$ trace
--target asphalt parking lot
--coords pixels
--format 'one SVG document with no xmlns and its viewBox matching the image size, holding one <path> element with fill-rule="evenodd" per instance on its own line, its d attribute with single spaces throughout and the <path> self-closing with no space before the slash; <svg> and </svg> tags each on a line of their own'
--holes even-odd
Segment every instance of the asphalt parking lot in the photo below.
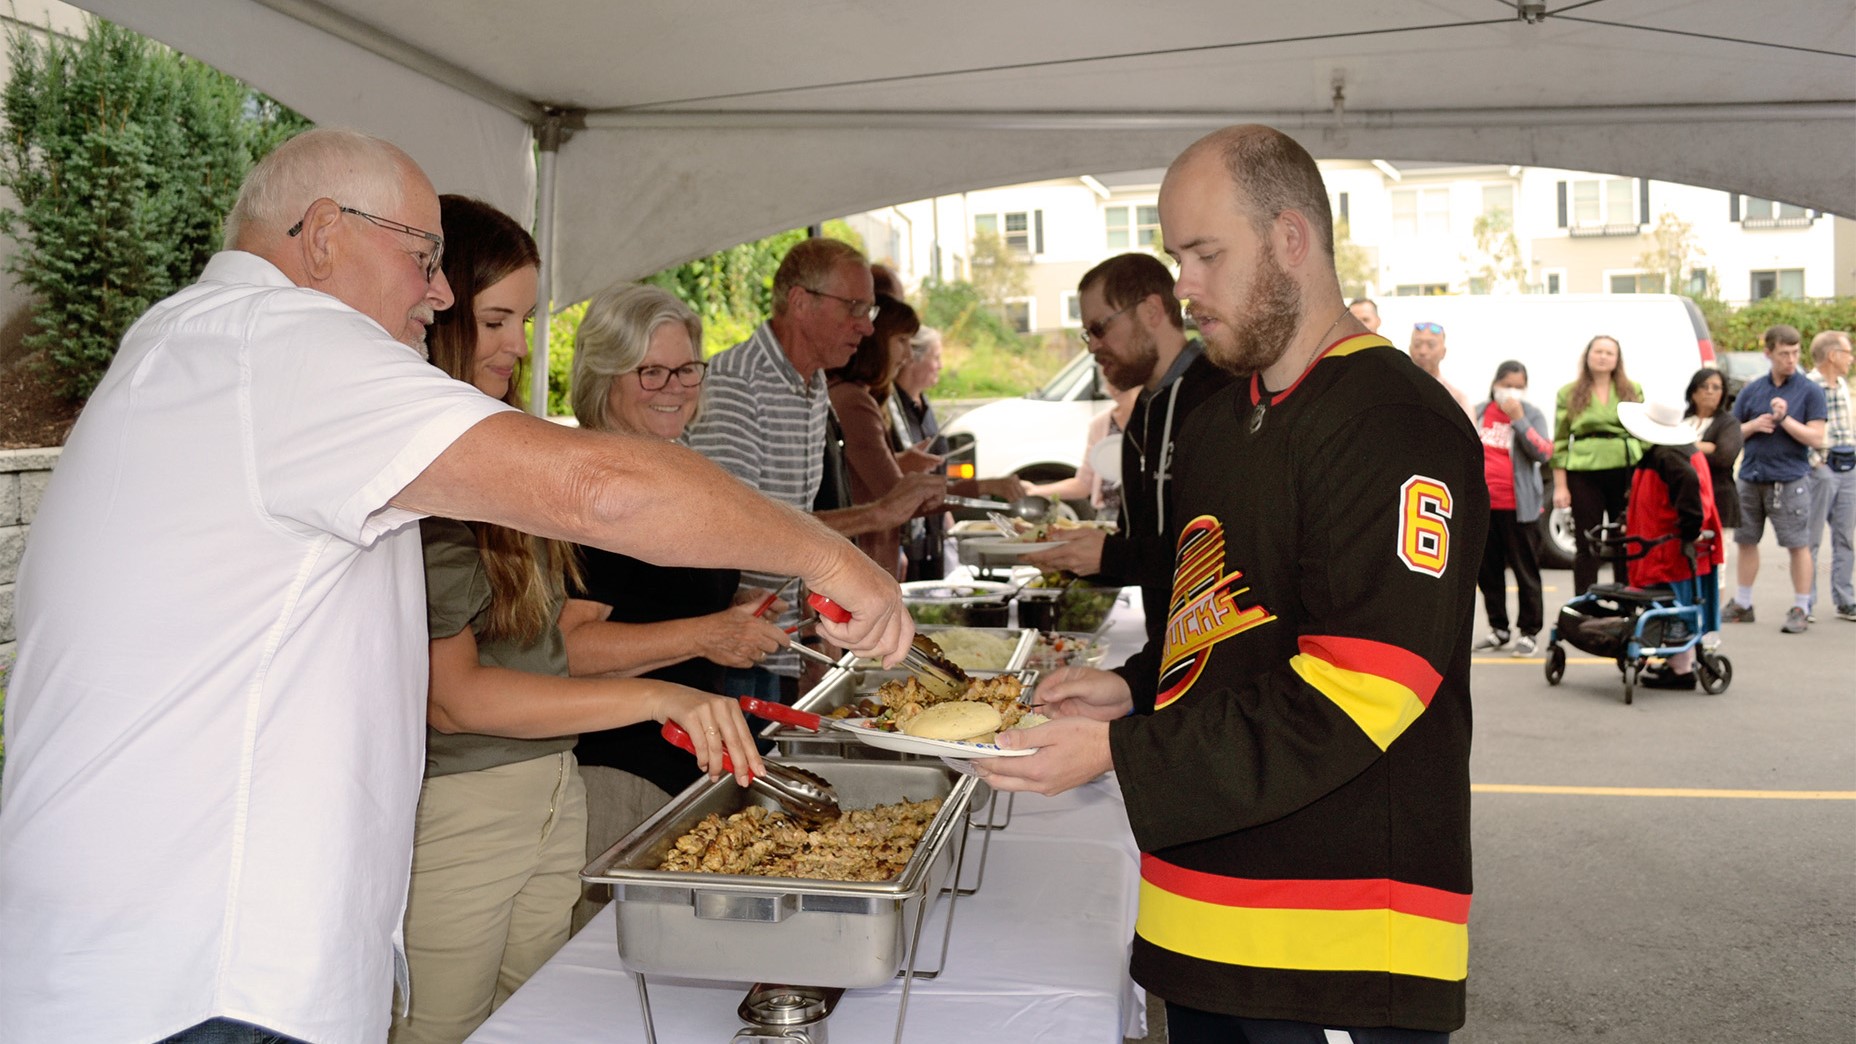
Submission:
<svg viewBox="0 0 1856 1044">
<path fill-rule="evenodd" d="M 1737 671 L 1729 690 L 1719 695 L 1637 689 L 1634 705 L 1625 706 L 1618 669 L 1573 651 L 1563 682 L 1549 688 L 1538 657 L 1524 662 L 1499 654 L 1478 657 L 1473 669 L 1476 727 L 1473 757 L 1476 895 L 1471 914 L 1470 1021 L 1453 1039 L 1470 1044 L 1703 1041 L 1778 1042 L 1856 1040 L 1856 625 L 1824 612 L 1806 635 L 1783 635 L 1778 628 L 1790 599 L 1783 554 L 1767 537 L 1756 594 L 1757 623 L 1727 626 L 1721 647 Z M 1572 592 L 1569 571 L 1546 574 L 1548 621 Z"/>
</svg>

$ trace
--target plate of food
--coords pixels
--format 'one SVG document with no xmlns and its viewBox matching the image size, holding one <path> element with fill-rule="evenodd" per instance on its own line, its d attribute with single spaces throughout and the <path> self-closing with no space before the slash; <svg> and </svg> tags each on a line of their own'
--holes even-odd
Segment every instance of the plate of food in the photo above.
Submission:
<svg viewBox="0 0 1856 1044">
<path fill-rule="evenodd" d="M 1063 541 L 1026 541 L 1001 537 L 986 539 L 973 539 L 968 541 L 968 546 L 985 553 L 1014 554 L 1024 554 L 1063 546 Z"/>
<path fill-rule="evenodd" d="M 971 680 L 961 698 L 947 699 L 924 687 L 914 677 L 885 683 L 873 694 L 834 710 L 820 723 L 823 727 L 853 731 L 858 741 L 880 749 L 961 759 L 1026 756 L 1033 750 L 1006 750 L 996 745 L 996 733 L 1015 728 L 1028 728 L 1048 720 L 1023 703 L 1026 690 L 1019 676 L 1010 674 Z"/>
<path fill-rule="evenodd" d="M 906 582 L 900 585 L 904 603 L 915 604 L 959 605 L 998 601 L 1015 589 L 1016 585 L 993 581 L 964 581 L 926 580 Z"/>
</svg>

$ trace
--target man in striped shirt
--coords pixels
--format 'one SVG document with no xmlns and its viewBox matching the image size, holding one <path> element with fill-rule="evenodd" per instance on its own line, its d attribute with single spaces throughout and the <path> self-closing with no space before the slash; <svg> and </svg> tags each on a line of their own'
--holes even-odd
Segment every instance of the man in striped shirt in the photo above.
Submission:
<svg viewBox="0 0 1856 1044">
<path fill-rule="evenodd" d="M 1825 392 L 1828 441 L 1824 447 L 1811 450 L 1811 509 L 1809 537 L 1813 577 L 1811 597 L 1813 611 L 1818 601 L 1817 570 L 1818 553 L 1826 526 L 1831 530 L 1832 555 L 1830 573 L 1831 596 L 1839 619 L 1856 621 L 1856 589 L 1852 585 L 1856 520 L 1856 470 L 1851 470 L 1848 455 L 1856 451 L 1856 427 L 1852 423 L 1852 408 L 1847 376 L 1853 363 L 1850 336 L 1840 331 L 1822 331 L 1814 337 L 1810 349 L 1816 367 L 1809 375 Z M 1840 446 L 1842 457 L 1832 460 Z"/>
<path fill-rule="evenodd" d="M 769 498 L 806 511 L 822 506 L 816 517 L 846 537 L 898 527 L 918 513 L 938 508 L 946 479 L 932 474 L 910 474 L 885 497 L 865 505 L 833 507 L 815 504 L 824 477 L 829 410 L 825 371 L 846 365 L 864 337 L 872 334 L 876 308 L 871 269 L 860 251 L 840 241 L 812 237 L 794 246 L 778 267 L 773 281 L 773 314 L 749 339 L 714 356 L 704 383 L 702 406 L 689 432 L 690 446 Z M 797 679 L 799 662 L 792 653 L 770 655 L 761 669 L 729 672 L 730 694 L 779 695 L 771 674 Z M 743 583 L 775 589 L 784 578 L 744 572 Z"/>
</svg>

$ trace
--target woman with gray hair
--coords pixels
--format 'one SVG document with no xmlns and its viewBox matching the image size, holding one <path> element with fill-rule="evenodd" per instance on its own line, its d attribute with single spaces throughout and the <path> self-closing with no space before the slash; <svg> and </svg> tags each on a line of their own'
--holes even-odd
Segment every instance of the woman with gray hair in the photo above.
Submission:
<svg viewBox="0 0 1856 1044">
<path fill-rule="evenodd" d="M 721 694 L 725 667 L 750 667 L 787 642 L 785 634 L 755 613 L 761 599 L 736 605 L 739 576 L 736 570 L 665 567 L 595 548 L 581 547 L 584 579 L 576 597 L 597 605 L 573 625 L 574 672 L 642 676 Z M 572 405 L 582 428 L 677 442 L 696 412 L 707 364 L 700 359 L 701 320 L 675 296 L 652 285 L 608 287 L 590 301 L 575 340 Z M 654 722 L 581 735 L 576 751 L 588 795 L 587 857 L 591 860 L 701 774 L 693 757 L 663 741 Z"/>
</svg>

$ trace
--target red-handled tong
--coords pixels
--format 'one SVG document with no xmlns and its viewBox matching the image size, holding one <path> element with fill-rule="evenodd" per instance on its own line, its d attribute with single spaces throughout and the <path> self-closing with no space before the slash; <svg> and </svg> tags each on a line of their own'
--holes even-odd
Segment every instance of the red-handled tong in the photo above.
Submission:
<svg viewBox="0 0 1856 1044">
<path fill-rule="evenodd" d="M 958 699 L 967 691 L 969 680 L 963 670 L 948 659 L 938 645 L 924 635 L 916 634 L 901 663 L 926 687 L 947 698 Z M 845 623 L 851 619 L 851 614 L 838 604 L 818 593 L 808 594 L 807 602 L 823 617 L 837 623 Z"/>
<path fill-rule="evenodd" d="M 804 818 L 812 819 L 829 818 L 840 813 L 837 794 L 828 781 L 808 771 L 768 761 L 765 773 L 751 777 L 750 787 L 759 789 L 773 798 L 783 806 Z M 660 732 L 668 742 L 690 753 L 695 754 L 694 744 L 687 731 L 673 721 L 664 723 Z M 732 760 L 725 750 L 723 756 L 723 769 L 732 773 L 734 769 Z"/>
</svg>

